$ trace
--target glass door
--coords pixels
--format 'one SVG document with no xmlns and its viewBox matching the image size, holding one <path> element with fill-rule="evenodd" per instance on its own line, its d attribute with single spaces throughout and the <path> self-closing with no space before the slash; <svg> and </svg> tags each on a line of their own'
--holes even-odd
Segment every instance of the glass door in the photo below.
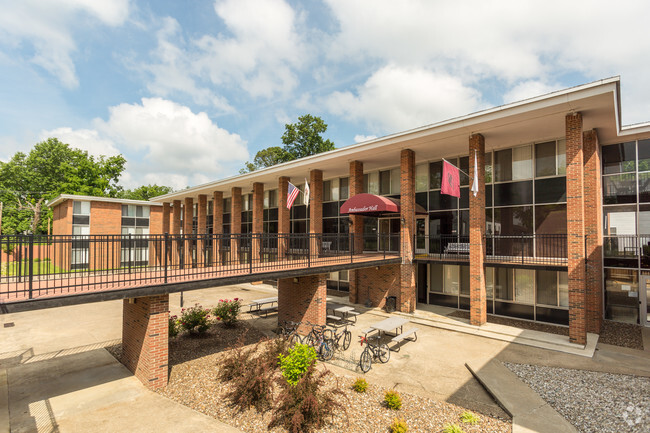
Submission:
<svg viewBox="0 0 650 433">
<path fill-rule="evenodd" d="M 416 235 L 415 246 L 415 250 L 416 254 L 428 254 L 428 230 L 427 217 L 418 217 L 416 220 L 416 229 L 415 231 Z"/>
<path fill-rule="evenodd" d="M 639 295 L 640 313 L 639 320 L 641 325 L 646 326 L 650 326 L 650 304 L 648 301 L 650 298 L 650 275 L 640 275 Z"/>
</svg>

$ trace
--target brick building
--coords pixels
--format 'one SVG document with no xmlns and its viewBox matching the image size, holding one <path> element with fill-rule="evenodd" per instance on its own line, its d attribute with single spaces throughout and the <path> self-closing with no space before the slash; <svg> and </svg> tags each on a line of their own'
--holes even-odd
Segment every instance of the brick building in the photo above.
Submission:
<svg viewBox="0 0 650 433">
<path fill-rule="evenodd" d="M 568 325 L 572 342 L 585 343 L 587 332 L 599 332 L 603 318 L 649 325 L 647 281 L 650 277 L 650 124 L 621 126 L 619 78 L 611 78 L 376 139 L 223 180 L 219 180 L 153 199 L 163 205 L 161 229 L 174 233 L 308 233 L 329 235 L 322 248 L 401 252 L 402 264 L 330 274 L 312 284 L 347 292 L 352 302 L 383 306 L 387 296 L 395 296 L 398 310 L 413 311 L 418 303 L 441 305 L 469 311 L 472 323 L 483 324 L 489 314 Z M 442 158 L 460 167 L 460 198 L 441 194 Z M 302 190 L 308 178 L 312 196 L 308 208 L 301 193 L 291 210 L 285 207 L 289 180 Z M 235 240 L 223 245 L 203 246 L 213 258 L 238 249 Z M 368 193 L 368 206 L 350 208 L 345 201 Z M 470 192 L 476 159 L 479 189 L 476 196 Z M 294 280 L 279 285 L 295 292 Z M 182 210 L 192 208 L 192 219 L 182 217 Z"/>
</svg>

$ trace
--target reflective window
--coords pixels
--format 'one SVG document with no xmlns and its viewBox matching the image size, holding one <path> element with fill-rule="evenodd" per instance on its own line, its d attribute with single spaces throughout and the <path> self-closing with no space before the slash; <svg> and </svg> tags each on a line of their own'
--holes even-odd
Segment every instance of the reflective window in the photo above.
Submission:
<svg viewBox="0 0 650 433">
<path fill-rule="evenodd" d="M 401 186 L 401 173 L 400 168 L 395 168 L 391 170 L 391 194 L 400 194 Z"/>
<path fill-rule="evenodd" d="M 537 270 L 536 281 L 537 286 L 536 303 L 553 306 L 558 306 L 558 273 L 555 271 Z"/>
<path fill-rule="evenodd" d="M 533 210 L 532 206 L 520 206 L 518 207 L 498 208 L 494 209 L 495 223 L 495 234 L 506 235 L 533 234 Z M 496 230 L 498 228 L 500 232 Z"/>
<path fill-rule="evenodd" d="M 541 205 L 535 207 L 535 234 L 567 234 L 567 219 L 566 204 L 556 204 L 554 205 Z"/>
<path fill-rule="evenodd" d="M 507 149 L 494 152 L 494 180 L 497 182 L 501 182 L 508 181 L 512 180 L 512 149 Z"/>
<path fill-rule="evenodd" d="M 642 173 L 638 173 L 638 182 L 639 198 L 639 202 L 650 202 L 650 172 L 644 172 Z"/>
<path fill-rule="evenodd" d="M 603 213 L 604 235 L 608 236 L 625 235 L 636 235 L 636 206 L 617 206 L 615 207 L 605 207 Z"/>
<path fill-rule="evenodd" d="M 492 183 L 493 179 L 492 162 L 492 153 L 488 152 L 485 155 L 485 183 Z"/>
<path fill-rule="evenodd" d="M 554 177 L 556 178 L 538 179 L 535 182 L 535 203 L 549 203 L 566 202 L 566 177 Z"/>
<path fill-rule="evenodd" d="M 638 140 L 638 172 L 650 170 L 650 138 L 645 140 Z"/>
<path fill-rule="evenodd" d="M 515 269 L 515 301 L 519 303 L 532 304 L 534 303 L 534 286 L 535 270 L 527 269 Z"/>
<path fill-rule="evenodd" d="M 429 183 L 430 189 L 441 189 L 442 167 L 442 161 L 436 161 L 438 162 L 433 162 L 429 164 Z"/>
<path fill-rule="evenodd" d="M 460 185 L 466 186 L 469 185 L 469 157 L 467 156 L 465 157 L 461 157 L 459 160 L 459 175 Z"/>
<path fill-rule="evenodd" d="M 563 138 L 562 140 L 558 140 L 558 153 L 557 157 L 558 175 L 566 175 L 566 142 Z"/>
<path fill-rule="evenodd" d="M 531 146 L 523 146 L 512 149 L 512 179 L 515 180 L 528 179 L 532 178 L 532 167 Z"/>
<path fill-rule="evenodd" d="M 501 300 L 513 300 L 513 292 L 512 269 L 500 268 L 494 268 L 494 288 L 495 298 Z"/>
<path fill-rule="evenodd" d="M 86 201 L 73 201 L 73 214 L 76 215 L 90 215 L 90 202 Z"/>
<path fill-rule="evenodd" d="M 366 193 L 378 195 L 379 193 L 379 172 L 373 172 L 371 173 L 364 174 L 364 189 Z"/>
<path fill-rule="evenodd" d="M 634 142 L 627 142 L 625 143 L 603 146 L 602 147 L 602 170 L 603 174 L 627 172 L 635 171 L 636 147 Z"/>
<path fill-rule="evenodd" d="M 535 144 L 535 163 L 536 175 L 537 177 L 550 176 L 554 176 L 556 173 L 556 143 L 554 142 L 539 143 Z"/>
<path fill-rule="evenodd" d="M 428 164 L 420 164 L 415 167 L 415 186 L 416 192 L 428 191 L 429 185 L 428 181 L 429 179 Z"/>
<path fill-rule="evenodd" d="M 638 316 L 639 311 L 638 302 L 638 270 L 614 269 L 605 268 L 605 303 L 606 307 L 605 318 L 607 319 L 637 324 L 639 319 Z"/>
<path fill-rule="evenodd" d="M 629 203 L 636 203 L 636 175 L 633 173 L 625 173 L 627 174 L 622 174 L 603 177 L 603 203 L 606 204 Z"/>
<path fill-rule="evenodd" d="M 347 200 L 349 197 L 349 178 L 345 177 L 339 179 L 339 199 L 342 200 Z"/>
<path fill-rule="evenodd" d="M 459 291 L 460 281 L 460 270 L 458 265 L 443 265 L 443 293 L 453 295 L 458 295 Z"/>
<path fill-rule="evenodd" d="M 526 204 L 531 204 L 533 201 L 533 195 L 532 191 L 533 185 L 532 181 L 523 181 L 519 182 L 514 182 L 498 184 L 494 185 L 494 202 L 495 206 L 504 206 Z"/>
<path fill-rule="evenodd" d="M 391 185 L 390 176 L 390 171 L 386 170 L 388 171 L 380 171 L 379 174 L 379 194 L 384 195 L 388 195 L 392 192 L 390 190 Z"/>
</svg>

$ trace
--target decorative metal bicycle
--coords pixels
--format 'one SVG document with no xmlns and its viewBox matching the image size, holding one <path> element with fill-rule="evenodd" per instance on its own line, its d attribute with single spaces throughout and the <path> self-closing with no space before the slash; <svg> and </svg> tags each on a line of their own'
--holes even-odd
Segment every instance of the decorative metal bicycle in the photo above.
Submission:
<svg viewBox="0 0 650 433">
<path fill-rule="evenodd" d="M 390 357 L 390 350 L 387 344 L 379 342 L 381 337 L 378 333 L 377 335 L 368 337 L 368 335 L 360 336 L 360 343 L 362 346 L 365 342 L 366 345 L 360 357 L 359 366 L 364 373 L 368 372 L 371 368 L 373 358 L 379 359 L 380 363 L 385 363 L 389 361 Z M 376 343 L 371 343 L 370 339 L 376 340 Z"/>
</svg>

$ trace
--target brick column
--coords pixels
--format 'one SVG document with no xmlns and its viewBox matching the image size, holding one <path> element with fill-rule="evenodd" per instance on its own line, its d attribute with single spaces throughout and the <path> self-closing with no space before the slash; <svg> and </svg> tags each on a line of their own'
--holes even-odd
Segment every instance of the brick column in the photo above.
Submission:
<svg viewBox="0 0 650 433">
<path fill-rule="evenodd" d="M 183 240 L 184 244 L 183 251 L 183 268 L 189 268 L 193 266 L 194 260 L 192 256 L 193 250 L 193 216 L 194 214 L 193 197 L 186 197 L 184 201 L 183 214 Z"/>
<path fill-rule="evenodd" d="M 595 130 L 583 132 L 584 160 L 584 214 L 586 241 L 586 254 L 587 258 L 586 269 L 586 331 L 599 334 L 601 330 L 603 317 L 603 275 L 602 271 L 603 239 L 602 200 L 601 167 L 598 136 Z"/>
<path fill-rule="evenodd" d="M 483 135 L 475 134 L 469 137 L 469 164 L 470 184 L 474 181 L 473 177 L 475 172 L 474 161 L 476 156 L 478 179 L 478 192 L 476 196 L 470 191 L 469 197 L 470 217 L 470 259 L 469 263 L 470 269 L 470 324 L 478 326 L 485 324 L 487 320 L 485 274 L 484 262 L 485 258 L 485 245 L 484 240 L 486 223 L 485 218 L 485 141 Z"/>
<path fill-rule="evenodd" d="M 349 198 L 364 192 L 364 186 L 363 163 L 355 160 L 350 162 L 349 167 Z M 350 224 L 349 229 L 351 236 L 351 242 L 353 243 L 355 252 L 363 252 L 363 231 L 364 217 L 359 215 L 349 215 Z M 352 304 L 361 302 L 361 298 L 359 293 L 358 276 L 358 272 L 354 270 L 349 270 L 349 300 Z"/>
<path fill-rule="evenodd" d="M 230 245 L 231 250 L 230 253 L 230 262 L 233 264 L 239 264 L 239 236 L 241 236 L 241 223 L 242 201 L 242 191 L 240 187 L 233 187 L 231 190 L 231 236 L 232 234 Z"/>
<path fill-rule="evenodd" d="M 171 208 L 170 203 L 166 202 L 164 204 L 163 202 L 162 219 L 162 233 L 170 233 L 170 218 Z"/>
<path fill-rule="evenodd" d="M 223 191 L 213 191 L 213 243 L 212 247 L 213 249 L 212 260 L 213 264 L 222 264 L 221 253 L 221 249 L 222 245 L 221 238 L 223 234 Z"/>
<path fill-rule="evenodd" d="M 581 113 L 574 113 L 566 116 L 566 143 L 567 213 L 568 259 L 569 319 L 569 334 L 571 343 L 586 344 L 586 312 L 585 249 L 584 206 L 583 186 L 584 182 L 583 143 L 582 118 Z"/>
<path fill-rule="evenodd" d="M 205 241 L 204 237 L 207 232 L 207 195 L 202 194 L 198 196 L 197 217 L 197 237 L 196 256 L 198 265 L 203 267 L 205 260 Z"/>
<path fill-rule="evenodd" d="M 172 261 L 171 265 L 175 267 L 179 266 L 180 262 L 180 257 L 182 249 L 182 244 L 179 239 L 179 237 L 181 230 L 181 200 L 174 200 L 172 209 L 173 213 L 172 218 L 171 232 L 174 236 L 174 240 L 172 243 Z"/>
<path fill-rule="evenodd" d="M 415 155 L 413 151 L 409 149 L 403 149 L 400 153 L 401 180 L 400 187 L 401 230 L 400 253 L 402 259 L 400 269 L 401 278 L 400 291 L 397 308 L 401 311 L 406 312 L 414 312 L 417 300 L 416 285 L 416 266 L 413 262 L 414 254 L 414 238 L 416 221 L 415 218 Z"/>
<path fill-rule="evenodd" d="M 256 181 L 253 185 L 252 231 L 253 235 L 251 254 L 251 260 L 259 262 L 261 262 L 262 257 L 261 253 L 262 245 L 261 239 L 263 232 L 263 214 L 264 210 L 263 206 L 264 194 L 264 184 Z"/>
<path fill-rule="evenodd" d="M 168 339 L 169 294 L 128 299 L 123 300 L 122 354 L 121 361 L 143 384 L 152 389 L 166 387 L 168 379 Z"/>
<path fill-rule="evenodd" d="M 278 182 L 278 253 L 277 251 L 278 260 L 282 260 L 286 255 L 289 243 L 286 237 L 291 232 L 290 225 L 290 211 L 286 206 L 287 202 L 289 177 L 279 177 Z"/>
<path fill-rule="evenodd" d="M 315 324 L 324 325 L 326 320 L 326 299 L 327 295 L 326 284 L 327 274 L 321 274 L 295 278 L 278 279 L 278 318 L 279 324 L 286 320 L 298 322 L 308 322 Z M 302 325 L 298 331 L 305 336 L 311 328 L 306 325 Z"/>
<path fill-rule="evenodd" d="M 321 170 L 311 170 L 309 183 L 310 187 L 309 220 L 310 232 L 312 239 L 310 247 L 312 256 L 318 257 L 320 254 L 322 242 L 323 224 L 323 216 L 322 212 L 323 208 L 322 204 L 323 196 L 323 174 Z"/>
</svg>

